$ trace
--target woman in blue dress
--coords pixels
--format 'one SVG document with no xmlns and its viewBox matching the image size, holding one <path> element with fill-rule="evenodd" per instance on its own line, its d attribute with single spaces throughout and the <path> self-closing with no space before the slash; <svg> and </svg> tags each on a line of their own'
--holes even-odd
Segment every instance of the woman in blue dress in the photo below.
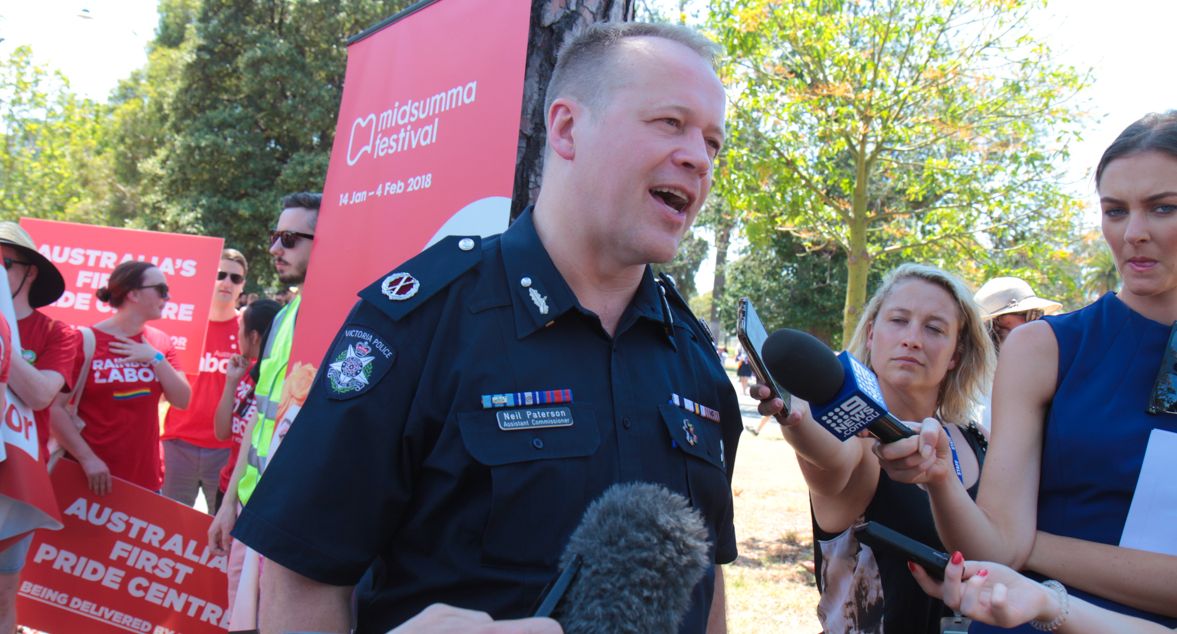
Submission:
<svg viewBox="0 0 1177 634">
<path fill-rule="evenodd" d="M 1002 348 L 994 385 L 992 442 L 975 504 L 952 474 L 948 445 L 938 425 L 925 424 L 918 436 L 880 447 L 884 467 L 892 478 L 926 485 L 943 543 L 972 559 L 992 560 L 1063 582 L 1068 592 L 1100 606 L 1174 627 L 1177 617 L 1177 556 L 1120 546 L 1147 447 L 1177 436 L 1177 413 L 1149 412 L 1154 383 L 1177 313 L 1177 111 L 1147 116 L 1127 128 L 1105 152 L 1096 171 L 1104 237 L 1114 256 L 1123 287 L 1081 310 L 1032 322 L 1013 331 Z M 1148 509 L 1142 504 L 1132 514 L 1148 523 Z M 971 631 L 996 631 L 976 624 Z"/>
</svg>

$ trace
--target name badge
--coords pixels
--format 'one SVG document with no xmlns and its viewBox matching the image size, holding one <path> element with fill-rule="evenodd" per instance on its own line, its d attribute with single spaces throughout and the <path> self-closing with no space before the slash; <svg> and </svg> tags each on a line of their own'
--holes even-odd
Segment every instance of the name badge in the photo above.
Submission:
<svg viewBox="0 0 1177 634">
<path fill-rule="evenodd" d="M 573 426 L 573 421 L 570 408 L 565 406 L 548 407 L 502 410 L 496 412 L 499 429 L 506 431 Z"/>
</svg>

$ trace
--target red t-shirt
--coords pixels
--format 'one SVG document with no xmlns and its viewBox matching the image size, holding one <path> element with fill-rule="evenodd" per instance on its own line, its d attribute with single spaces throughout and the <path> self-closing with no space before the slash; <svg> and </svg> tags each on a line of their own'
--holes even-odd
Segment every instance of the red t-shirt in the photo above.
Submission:
<svg viewBox="0 0 1177 634">
<path fill-rule="evenodd" d="M 187 408 L 183 410 L 169 409 L 164 425 L 163 440 L 178 439 L 200 447 L 213 449 L 230 447 L 230 441 L 220 441 L 215 437 L 214 422 L 215 411 L 224 390 L 229 359 L 239 352 L 237 338 L 239 326 L 239 317 L 235 316 L 226 321 L 210 321 L 207 328 L 203 353 L 201 357 L 199 374 L 187 376 L 192 386 L 192 395 Z"/>
<path fill-rule="evenodd" d="M 21 356 L 36 369 L 58 372 L 64 379 L 63 392 L 68 392 L 75 383 L 82 361 L 83 351 L 80 331 L 65 323 L 51 318 L 34 309 L 31 314 L 17 322 L 22 347 Z M 48 458 L 47 444 L 50 431 L 49 409 L 45 408 L 34 412 L 40 446 L 40 456 Z"/>
<path fill-rule="evenodd" d="M 159 490 L 162 483 L 162 467 L 160 459 L 158 403 L 163 391 L 150 362 L 128 362 L 110 349 L 110 344 L 117 341 L 113 335 L 94 329 L 96 347 L 78 413 L 86 424 L 81 435 L 97 456 L 105 462 L 113 475 L 152 490 Z M 147 325 L 144 332 L 130 338 L 136 341 L 146 341 L 165 354 L 167 362 L 178 368 L 177 354 L 167 334 Z"/>
<path fill-rule="evenodd" d="M 237 385 L 232 414 L 232 434 L 231 439 L 232 447 L 230 457 L 220 475 L 220 491 L 226 491 L 244 438 L 245 428 L 250 418 L 254 416 L 257 411 L 255 390 L 256 386 L 251 375 L 247 373 Z"/>
</svg>

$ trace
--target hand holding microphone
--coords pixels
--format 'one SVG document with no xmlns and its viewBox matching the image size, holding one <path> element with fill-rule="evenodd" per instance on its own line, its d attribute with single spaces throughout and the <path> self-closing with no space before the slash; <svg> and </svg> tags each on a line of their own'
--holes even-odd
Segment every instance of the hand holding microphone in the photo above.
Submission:
<svg viewBox="0 0 1177 634">
<path fill-rule="evenodd" d="M 872 371 L 846 352 L 836 355 L 824 343 L 805 332 L 783 328 L 770 335 L 763 346 L 763 357 L 768 370 L 779 384 L 793 394 L 809 403 L 813 419 L 843 442 L 864 429 L 887 444 L 914 435 L 913 431 L 887 411 L 877 379 Z M 790 425 L 791 416 L 784 423 Z"/>
<path fill-rule="evenodd" d="M 917 426 L 917 436 L 890 443 L 876 443 L 873 450 L 879 461 L 880 465 L 892 480 L 913 484 L 926 484 L 942 481 L 946 478 L 955 478 L 955 471 L 948 442 L 948 432 L 940 422 L 933 418 L 926 418 Z"/>
</svg>

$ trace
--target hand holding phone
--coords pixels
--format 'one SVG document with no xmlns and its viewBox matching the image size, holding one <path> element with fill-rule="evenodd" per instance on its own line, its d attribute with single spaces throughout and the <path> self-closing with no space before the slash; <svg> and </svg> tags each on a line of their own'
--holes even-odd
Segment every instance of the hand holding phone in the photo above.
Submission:
<svg viewBox="0 0 1177 634">
<path fill-rule="evenodd" d="M 737 336 L 757 379 L 757 383 L 768 387 L 772 394 L 768 399 L 779 398 L 784 402 L 784 409 L 777 415 L 782 421 L 789 413 L 789 404 L 790 394 L 773 379 L 763 361 L 763 347 L 768 335 L 750 300 L 746 297 L 739 300 L 737 318 Z"/>
<path fill-rule="evenodd" d="M 948 555 L 876 522 L 867 521 L 852 528 L 854 535 L 860 542 L 868 545 L 875 549 L 884 549 L 901 555 L 924 568 L 930 576 L 943 581 L 945 568 L 949 561 Z"/>
</svg>

